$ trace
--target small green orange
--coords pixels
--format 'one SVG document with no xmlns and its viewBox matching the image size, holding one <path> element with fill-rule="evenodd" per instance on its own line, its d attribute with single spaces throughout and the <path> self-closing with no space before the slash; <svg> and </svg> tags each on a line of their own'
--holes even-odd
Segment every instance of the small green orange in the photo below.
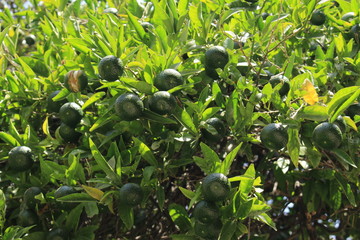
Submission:
<svg viewBox="0 0 360 240">
<path fill-rule="evenodd" d="M 114 81 L 118 79 L 122 76 L 124 72 L 124 68 L 123 63 L 120 59 L 116 57 L 116 56 L 110 55 L 101 59 L 98 65 L 98 69 L 100 77 L 108 81 Z"/>
<path fill-rule="evenodd" d="M 260 137 L 261 141 L 264 145 L 267 148 L 273 150 L 279 150 L 285 147 L 286 147 L 288 140 L 288 136 L 286 128 L 282 124 L 278 123 L 271 123 L 264 127 L 261 132 Z"/>
<path fill-rule="evenodd" d="M 198 202 L 195 207 L 193 213 L 195 219 L 203 223 L 209 223 L 213 222 L 220 217 L 220 210 L 218 206 L 213 202 L 203 200 L 199 202 Z"/>
<path fill-rule="evenodd" d="M 221 201 L 225 200 L 228 196 L 230 192 L 230 184 L 227 177 L 224 174 L 220 173 L 212 173 L 205 177 L 202 182 L 202 190 L 205 200 L 210 201 Z"/>
<path fill-rule="evenodd" d="M 121 187 L 119 191 L 120 193 L 120 201 L 131 207 L 133 207 L 141 203 L 141 202 L 143 198 L 143 193 L 142 189 L 138 184 L 134 183 L 126 183 Z"/>
<path fill-rule="evenodd" d="M 316 126 L 313 132 L 312 139 L 315 145 L 323 149 L 327 150 L 331 150 L 336 149 L 341 145 L 343 137 L 342 138 L 342 133 L 340 129 L 336 124 L 327 122 L 323 122 Z"/>
<path fill-rule="evenodd" d="M 34 161 L 33 160 L 33 156 L 32 151 L 29 147 L 25 146 L 19 146 L 12 148 L 9 152 L 8 156 L 9 156 L 8 160 L 8 164 L 11 169 L 18 171 L 22 171 L 29 170 L 32 166 Z"/>
<path fill-rule="evenodd" d="M 176 100 L 174 96 L 170 93 L 166 91 L 161 91 L 154 93 L 149 99 L 149 106 L 150 110 L 161 115 L 164 115 L 173 113 L 175 109 L 176 105 Z"/>
<path fill-rule="evenodd" d="M 81 120 L 83 116 L 83 112 L 81 108 L 77 103 L 73 102 L 70 102 L 66 103 L 60 108 L 59 113 L 61 121 L 67 125 L 71 127 L 75 127 Z"/>
<path fill-rule="evenodd" d="M 154 82 L 155 87 L 159 89 L 161 91 L 167 91 L 175 87 L 183 84 L 184 82 L 181 73 L 174 69 L 165 69 L 165 70 L 161 72 L 155 77 Z"/>
<path fill-rule="evenodd" d="M 323 11 L 317 9 L 317 10 L 314 11 L 310 19 L 311 24 L 318 26 L 319 26 L 325 23 L 326 19 L 326 16 Z"/>
<path fill-rule="evenodd" d="M 84 71 L 82 70 L 71 70 L 65 75 L 64 80 L 64 84 L 67 89 L 72 92 L 80 92 L 84 90 L 88 85 L 88 78 Z"/>
<path fill-rule="evenodd" d="M 116 114 L 122 119 L 126 121 L 131 121 L 135 120 L 140 117 L 141 117 L 144 110 L 144 105 L 142 101 L 136 94 L 130 93 L 124 93 L 117 98 L 114 106 Z"/>
</svg>

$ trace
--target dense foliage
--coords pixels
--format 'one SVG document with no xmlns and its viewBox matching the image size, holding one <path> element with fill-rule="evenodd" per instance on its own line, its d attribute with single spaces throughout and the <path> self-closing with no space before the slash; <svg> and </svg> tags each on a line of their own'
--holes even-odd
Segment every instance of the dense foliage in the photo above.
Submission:
<svg viewBox="0 0 360 240">
<path fill-rule="evenodd" d="M 163 0 L 159 1 L 113 0 L 51 0 L 37 1 L 7 0 L 0 4 L 0 240 L 19 239 L 36 240 L 63 239 L 82 240 L 97 239 L 221 239 L 328 239 L 332 236 L 337 239 L 360 239 L 360 135 L 358 130 L 360 119 L 360 4 L 358 0 L 319 1 L 315 0 L 236 0 Z"/>
</svg>

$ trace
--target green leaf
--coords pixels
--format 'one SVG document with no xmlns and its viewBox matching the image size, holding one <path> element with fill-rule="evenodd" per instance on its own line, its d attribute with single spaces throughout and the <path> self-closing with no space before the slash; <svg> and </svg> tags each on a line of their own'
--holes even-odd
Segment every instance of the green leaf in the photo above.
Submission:
<svg viewBox="0 0 360 240">
<path fill-rule="evenodd" d="M 211 163 L 211 165 L 217 165 L 215 164 L 220 163 L 220 160 L 218 156 L 209 146 L 202 142 L 200 144 L 201 149 L 205 159 Z"/>
<path fill-rule="evenodd" d="M 297 118 L 301 118 L 314 121 L 325 121 L 328 117 L 328 108 L 323 106 L 317 105 L 311 105 L 313 106 L 308 106 L 304 107 L 301 111 L 298 112 L 297 117 Z"/>
<path fill-rule="evenodd" d="M 114 171 L 108 163 L 103 156 L 99 151 L 95 144 L 92 140 L 93 139 L 89 138 L 89 146 L 91 150 L 92 155 L 99 166 L 101 170 L 103 170 L 106 174 L 111 180 L 118 184 L 121 183 L 121 179 Z"/>
<path fill-rule="evenodd" d="M 75 203 L 84 202 L 92 202 L 97 201 L 86 193 L 73 193 L 56 199 L 57 201 L 66 202 L 77 202 Z"/>
<path fill-rule="evenodd" d="M 243 143 L 241 142 L 238 146 L 231 151 L 225 158 L 223 162 L 221 163 L 220 172 L 221 173 L 225 174 L 223 175 L 228 175 L 231 167 L 231 165 L 236 157 Z"/>
<path fill-rule="evenodd" d="M 152 121 L 157 122 L 164 124 L 179 124 L 176 121 L 167 117 L 164 117 L 158 114 L 153 112 L 146 109 L 145 109 L 142 116 L 143 117 Z"/>
<path fill-rule="evenodd" d="M 276 231 L 277 231 L 276 225 L 274 221 L 271 219 L 267 213 L 263 213 L 259 215 L 255 218 L 258 220 L 266 224 L 272 228 Z"/>
<path fill-rule="evenodd" d="M 350 184 L 348 184 L 346 180 L 338 173 L 335 173 L 336 180 L 337 180 L 340 185 L 340 187 L 347 198 L 349 200 L 350 204 L 354 206 L 355 207 L 357 206 L 354 194 L 351 188 Z"/>
<path fill-rule="evenodd" d="M 0 230 L 2 233 L 2 229 L 3 230 L 6 219 L 6 198 L 4 193 L 0 188 Z"/>
<path fill-rule="evenodd" d="M 82 105 L 82 110 L 86 109 L 87 107 L 96 102 L 100 100 L 106 93 L 104 92 L 98 92 L 94 94 Z"/>
<path fill-rule="evenodd" d="M 149 164 L 153 166 L 158 167 L 158 162 L 152 152 L 150 148 L 144 143 L 140 140 L 135 137 L 133 137 L 133 140 L 138 149 L 140 154 L 141 154 L 142 158 L 144 158 Z"/>
<path fill-rule="evenodd" d="M 179 189 L 182 193 L 183 195 L 189 199 L 191 199 L 195 196 L 195 192 L 192 191 L 184 188 L 183 187 L 179 187 Z"/>
<path fill-rule="evenodd" d="M 330 120 L 330 122 L 334 122 L 339 115 L 344 111 L 352 104 L 353 104 L 356 99 L 360 96 L 360 87 L 358 87 L 357 91 L 346 99 L 346 101 L 345 101 L 337 108 L 335 112 L 332 116 Z"/>
<path fill-rule="evenodd" d="M 254 181 L 255 181 L 255 171 L 254 164 L 251 164 L 246 171 L 244 175 L 246 178 L 243 179 L 240 183 L 240 187 L 239 187 L 241 194 L 246 195 L 248 195 L 252 189 Z"/>
<path fill-rule="evenodd" d="M 210 107 L 212 108 L 207 108 L 202 114 L 202 119 L 203 121 L 208 119 L 212 117 L 214 115 L 220 110 L 221 110 L 221 107 Z"/>
<path fill-rule="evenodd" d="M 180 228 L 181 232 L 185 232 L 191 228 L 191 223 L 187 212 L 184 207 L 178 204 L 171 203 L 168 208 L 169 210 L 169 214 L 173 222 Z"/>
<path fill-rule="evenodd" d="M 336 37 L 335 37 L 333 41 L 335 42 L 336 49 L 338 54 L 341 55 L 344 53 L 345 47 L 345 40 L 342 35 L 341 33 Z"/>
<path fill-rule="evenodd" d="M 336 92 L 330 102 L 327 104 L 328 112 L 329 116 L 331 114 L 343 104 L 346 100 L 350 98 L 350 96 L 360 89 L 360 87 L 356 86 L 352 86 L 352 87 L 343 88 Z"/>
<path fill-rule="evenodd" d="M 130 23 L 134 28 L 137 34 L 141 40 L 142 41 L 144 41 L 146 33 L 144 29 L 141 25 L 137 20 L 135 16 L 130 12 L 126 9 L 125 10 L 126 12 L 130 21 Z"/>
<path fill-rule="evenodd" d="M 29 65 L 20 57 L 19 56 L 15 56 L 20 63 L 24 71 L 29 78 L 34 78 L 36 75 Z"/>
<path fill-rule="evenodd" d="M 288 130 L 289 141 L 288 139 L 287 147 L 290 157 L 295 167 L 298 167 L 299 153 L 300 147 L 299 134 L 298 129 L 294 129 L 290 128 Z"/>
<path fill-rule="evenodd" d="M 158 186 L 156 192 L 156 196 L 160 210 L 161 211 L 163 210 L 165 201 L 165 192 L 163 187 L 162 186 Z"/>
<path fill-rule="evenodd" d="M 127 206 L 123 203 L 120 203 L 119 210 L 119 214 L 121 219 L 124 223 L 126 227 L 128 230 L 131 229 L 134 224 L 134 219 L 133 208 L 131 208 Z"/>
<path fill-rule="evenodd" d="M 84 205 L 82 204 L 80 204 L 71 210 L 66 219 L 66 225 L 67 229 L 71 229 L 74 231 L 76 231 L 78 227 L 80 221 L 80 217 L 83 211 L 84 207 Z"/>
<path fill-rule="evenodd" d="M 135 79 L 128 77 L 121 77 L 120 81 L 134 88 L 140 92 L 146 94 L 152 94 L 153 92 L 153 86 L 150 84 L 144 81 L 139 81 Z"/>
<path fill-rule="evenodd" d="M 20 146 L 21 144 L 11 135 L 5 132 L 0 132 L 0 138 L 7 143 L 14 147 L 16 146 Z"/>
<path fill-rule="evenodd" d="M 7 26 L 7 28 L 6 26 L 0 34 L 0 43 L 3 43 L 4 39 L 8 32 L 11 26 Z"/>
<path fill-rule="evenodd" d="M 187 113 L 185 109 L 183 109 L 178 106 L 176 106 L 174 114 L 174 117 L 185 127 L 195 136 L 199 135 L 198 134 L 198 131 L 193 122 L 191 116 Z"/>
<path fill-rule="evenodd" d="M 345 163 L 350 165 L 355 168 L 357 168 L 356 164 L 354 162 L 348 154 L 344 151 L 340 149 L 333 149 L 332 152 L 335 153 L 336 156 L 339 161 L 341 161 L 345 162 Z"/>
<path fill-rule="evenodd" d="M 227 220 L 223 227 L 222 226 L 221 232 L 219 238 L 219 239 L 224 240 L 231 240 L 233 237 L 237 229 L 237 222 L 233 220 Z"/>
</svg>

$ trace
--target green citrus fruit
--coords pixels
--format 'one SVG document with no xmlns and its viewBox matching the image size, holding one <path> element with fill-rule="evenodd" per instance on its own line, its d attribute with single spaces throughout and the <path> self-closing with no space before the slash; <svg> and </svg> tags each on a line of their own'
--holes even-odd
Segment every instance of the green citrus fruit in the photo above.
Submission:
<svg viewBox="0 0 360 240">
<path fill-rule="evenodd" d="M 72 92 L 80 92 L 85 89 L 88 85 L 88 78 L 84 71 L 82 70 L 71 70 L 65 75 L 64 80 L 64 84 L 67 89 Z"/>
<path fill-rule="evenodd" d="M 355 115 L 359 115 L 360 117 L 360 103 L 355 103 L 357 104 L 353 104 L 349 106 L 345 112 L 347 116 L 348 116 L 353 119 L 354 119 Z"/>
<path fill-rule="evenodd" d="M 33 164 L 33 159 L 32 152 L 30 148 L 26 146 L 17 146 L 19 147 L 15 147 L 10 150 L 8 156 L 9 154 L 8 164 L 11 169 L 19 171 L 23 171 L 27 170 L 31 168 Z"/>
<path fill-rule="evenodd" d="M 277 85 L 280 84 L 282 84 L 282 86 L 279 90 L 280 97 L 281 96 L 286 96 L 290 89 L 289 79 L 286 77 L 282 75 L 275 75 L 271 77 L 269 81 L 273 88 Z"/>
<path fill-rule="evenodd" d="M 208 49 L 205 53 L 205 71 L 208 76 L 214 79 L 216 79 L 219 77 L 216 71 L 217 68 L 225 69 L 224 68 L 229 61 L 229 56 L 225 48 L 221 46 L 213 46 Z"/>
<path fill-rule="evenodd" d="M 315 145 L 320 147 L 321 148 L 327 150 L 332 150 L 337 148 L 341 145 L 342 139 L 342 133 L 339 127 L 335 124 L 327 122 L 323 122 L 316 126 L 314 130 L 312 135 L 312 139 Z"/>
<path fill-rule="evenodd" d="M 353 19 L 355 18 L 355 13 L 353 12 L 347 12 L 349 13 L 345 13 L 341 18 L 344 22 L 345 21 L 349 22 Z"/>
<path fill-rule="evenodd" d="M 46 240 L 67 240 L 69 239 L 69 235 L 67 231 L 61 228 L 55 228 L 48 232 L 46 236 Z"/>
<path fill-rule="evenodd" d="M 81 135 L 81 133 L 77 132 L 75 129 L 75 128 L 69 126 L 63 123 L 62 123 L 59 128 L 59 133 L 61 137 L 65 142 L 76 143 L 79 139 Z"/>
<path fill-rule="evenodd" d="M 58 101 L 53 101 L 53 98 L 61 91 L 59 90 L 58 90 L 51 93 L 50 94 L 47 99 L 47 112 L 52 113 L 52 112 L 57 113 L 58 113 L 62 105 L 66 103 L 67 102 L 66 99 L 65 99 Z"/>
<path fill-rule="evenodd" d="M 166 91 L 171 89 L 184 83 L 184 81 L 181 75 L 177 70 L 173 69 L 165 69 L 165 70 L 161 72 L 155 77 L 154 82 L 155 87 L 159 89 L 161 91 Z"/>
<path fill-rule="evenodd" d="M 281 124 L 279 123 L 271 123 L 264 127 L 261 132 L 260 137 L 261 141 L 264 145 L 267 148 L 273 150 L 279 150 L 285 147 L 288 141 L 288 136 L 286 128 Z"/>
<path fill-rule="evenodd" d="M 154 93 L 149 99 L 149 106 L 150 110 L 161 115 L 171 114 L 175 110 L 176 104 L 176 100 L 174 96 L 170 93 L 166 91 L 161 91 Z"/>
<path fill-rule="evenodd" d="M 101 59 L 98 65 L 98 71 L 101 78 L 106 80 L 109 81 L 114 81 L 118 79 L 123 75 L 124 69 L 123 62 L 118 58 L 112 55 L 110 55 Z"/>
<path fill-rule="evenodd" d="M 202 190 L 205 200 L 210 201 L 222 201 L 226 199 L 230 191 L 230 185 L 228 179 L 224 174 L 218 173 L 212 173 L 207 176 L 203 179 L 202 186 Z"/>
<path fill-rule="evenodd" d="M 220 211 L 217 205 L 213 202 L 211 202 L 203 200 L 196 204 L 193 214 L 196 220 L 203 223 L 209 223 L 213 222 L 220 217 Z"/>
<path fill-rule="evenodd" d="M 134 183 L 126 183 L 121 187 L 119 191 L 120 193 L 120 201 L 131 207 L 133 207 L 141 203 L 141 202 L 143 198 L 143 192 L 141 188 L 138 184 Z"/>
<path fill-rule="evenodd" d="M 62 186 L 60 186 L 54 193 L 54 198 L 56 199 L 66 196 L 70 194 L 76 193 L 76 191 L 72 186 L 64 185 Z"/>
<path fill-rule="evenodd" d="M 340 114 L 334 122 L 334 124 L 336 124 L 340 129 L 342 133 L 345 133 L 346 131 L 347 125 L 345 120 Z"/>
<path fill-rule="evenodd" d="M 35 195 L 36 196 L 42 193 L 42 192 L 41 188 L 37 187 L 29 187 L 24 193 L 23 197 L 25 205 L 29 208 L 34 209 L 36 205 L 36 204 L 40 203 L 40 201 L 36 199 L 35 200 Z"/>
<path fill-rule="evenodd" d="M 312 15 L 310 19 L 311 24 L 318 26 L 319 26 L 325 23 L 326 19 L 326 15 L 320 10 L 315 10 Z"/>
<path fill-rule="evenodd" d="M 25 209 L 25 210 L 20 211 L 17 220 L 17 224 L 21 226 L 26 227 L 38 224 L 39 219 L 37 215 L 34 211 L 29 209 Z"/>
<path fill-rule="evenodd" d="M 25 37 L 25 41 L 28 46 L 31 46 L 35 44 L 36 42 L 36 37 L 33 35 L 29 35 Z"/>
<path fill-rule="evenodd" d="M 81 108 L 77 103 L 73 102 L 68 102 L 61 106 L 60 110 L 59 111 L 60 118 L 62 122 L 71 127 L 75 127 L 81 120 L 83 116 L 83 112 Z"/>
<path fill-rule="evenodd" d="M 144 110 L 144 105 L 142 101 L 137 95 L 130 93 L 125 93 L 121 95 L 116 99 L 114 107 L 115 107 L 115 111 L 122 119 L 127 121 L 131 121 L 135 120 L 141 116 Z"/>
<path fill-rule="evenodd" d="M 215 240 L 213 239 L 218 239 L 218 237 L 221 231 L 222 225 L 222 223 L 220 219 L 218 219 L 214 222 L 210 223 L 204 223 L 197 221 L 196 221 L 194 226 L 195 234 L 203 238 L 208 239 Z"/>
<path fill-rule="evenodd" d="M 202 129 L 202 134 L 206 140 L 217 142 L 220 140 L 225 136 L 226 128 L 224 122 L 218 118 L 214 117 L 209 119 L 208 119 L 204 122 L 207 124 L 212 128 L 210 128 Z"/>
</svg>

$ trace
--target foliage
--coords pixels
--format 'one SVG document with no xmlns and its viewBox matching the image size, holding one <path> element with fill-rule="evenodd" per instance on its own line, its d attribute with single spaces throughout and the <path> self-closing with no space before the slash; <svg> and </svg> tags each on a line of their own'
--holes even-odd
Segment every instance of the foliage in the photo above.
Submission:
<svg viewBox="0 0 360 240">
<path fill-rule="evenodd" d="M 356 0 L 344 1 L 290 0 L 286 1 L 178 0 L 145 1 L 127 0 L 56 0 L 32 1 L 8 0 L 0 4 L 0 147 L 0 239 L 44 239 L 59 229 L 73 240 L 98 239 L 202 239 L 208 237 L 224 240 L 239 239 L 326 239 L 334 235 L 340 239 L 359 239 L 360 135 L 358 131 L 360 117 L 354 106 L 360 102 L 360 35 L 356 28 L 360 22 L 360 3 Z M 230 183 L 230 191 L 222 201 L 211 203 L 214 209 L 219 208 L 219 215 L 215 221 L 204 225 L 193 216 L 194 207 L 205 198 L 201 182 L 207 176 L 214 173 L 226 175 Z M 345 120 L 341 143 L 337 149 L 320 149 L 312 137 L 313 129 L 322 122 L 335 123 L 340 115 Z M 287 143 L 279 150 L 268 149 L 260 140 L 261 129 L 272 123 L 280 123 L 286 127 Z M 115 110 L 117 99 L 124 94 L 133 94 L 141 103 L 141 114 L 128 121 L 123 120 Z M 18 146 L 30 147 L 34 164 L 22 173 L 8 167 L 9 151 Z M 174 109 L 162 116 L 149 108 L 149 98 L 160 90 L 166 90 L 175 97 Z M 205 52 L 213 46 L 223 46 L 229 58 L 226 64 L 210 71 L 205 69 Z M 56 102 L 76 104 L 79 115 L 67 130 L 58 130 L 65 118 L 56 111 L 60 106 L 50 107 Z M 99 76 L 99 62 L 107 56 L 114 56 L 121 69 L 111 81 Z M 141 203 L 130 207 L 123 203 L 121 187 L 129 182 L 141 188 Z M 64 84 L 69 71 L 83 71 L 87 77 L 87 87 L 78 91 L 69 91 Z M 166 69 L 173 69 L 182 74 L 170 89 L 158 89 L 154 83 L 155 78 Z M 18 215 L 25 212 L 34 213 L 40 223 L 30 226 L 19 226 Z M 35 196 L 35 206 L 28 206 L 22 197 L 29 187 L 39 187 L 42 191 Z M 319 26 L 310 23 L 313 12 L 323 12 L 327 20 Z M 54 193 L 63 185 L 73 190 L 60 196 Z M 221 127 L 210 123 L 213 118 L 220 119 Z M 274 76 L 281 76 L 277 82 L 268 81 Z M 62 138 L 65 132 L 75 137 Z"/>
</svg>

